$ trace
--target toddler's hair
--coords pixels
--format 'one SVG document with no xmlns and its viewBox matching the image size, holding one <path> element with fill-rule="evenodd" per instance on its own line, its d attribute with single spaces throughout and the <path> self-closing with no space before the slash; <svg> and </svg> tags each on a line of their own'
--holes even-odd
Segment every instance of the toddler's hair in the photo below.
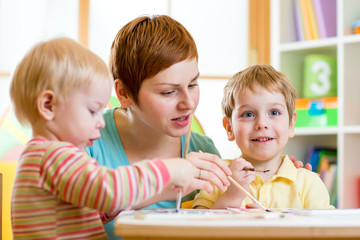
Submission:
<svg viewBox="0 0 360 240">
<path fill-rule="evenodd" d="M 13 75 L 10 90 L 10 94 L 17 118 L 22 124 L 32 123 L 38 120 L 39 115 L 36 103 L 38 97 L 44 90 L 52 90 L 55 94 L 57 101 L 64 101 L 71 91 L 84 87 L 86 87 L 95 82 L 100 83 L 112 84 L 112 76 L 105 62 L 92 52 L 80 44 L 69 38 L 57 38 L 36 44 L 24 57 L 17 67 Z"/>
</svg>

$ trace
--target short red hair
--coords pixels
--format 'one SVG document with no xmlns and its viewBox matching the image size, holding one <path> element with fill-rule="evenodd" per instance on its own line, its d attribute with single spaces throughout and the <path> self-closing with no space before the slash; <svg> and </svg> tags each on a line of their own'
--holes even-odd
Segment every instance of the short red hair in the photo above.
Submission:
<svg viewBox="0 0 360 240">
<path fill-rule="evenodd" d="M 142 82 L 147 79 L 152 77 L 176 63 L 189 59 L 198 58 L 197 48 L 194 40 L 190 33 L 186 30 L 184 26 L 170 17 L 165 15 L 157 15 L 153 16 L 142 16 L 133 20 L 120 29 L 115 38 L 112 44 L 109 62 L 110 69 L 115 80 L 117 79 L 121 80 L 124 86 L 126 92 L 138 105 L 138 95 Z"/>
</svg>

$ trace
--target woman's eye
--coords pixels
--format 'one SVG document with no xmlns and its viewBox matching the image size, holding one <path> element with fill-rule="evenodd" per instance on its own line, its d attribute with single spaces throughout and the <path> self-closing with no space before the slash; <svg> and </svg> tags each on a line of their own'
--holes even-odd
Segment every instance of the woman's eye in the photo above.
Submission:
<svg viewBox="0 0 360 240">
<path fill-rule="evenodd" d="M 161 92 L 161 95 L 167 96 L 172 94 L 173 93 L 175 92 L 173 91 L 164 91 L 166 92 Z"/>
<path fill-rule="evenodd" d="M 89 109 L 89 111 L 91 114 L 92 115 L 96 114 L 96 111 Z"/>
<path fill-rule="evenodd" d="M 196 83 L 193 84 L 191 84 L 187 87 L 192 88 L 193 88 L 199 85 Z"/>
</svg>

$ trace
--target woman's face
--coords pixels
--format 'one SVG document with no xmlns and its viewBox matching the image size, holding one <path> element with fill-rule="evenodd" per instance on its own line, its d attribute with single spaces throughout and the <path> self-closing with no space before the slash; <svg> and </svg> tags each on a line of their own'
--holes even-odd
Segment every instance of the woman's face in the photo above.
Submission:
<svg viewBox="0 0 360 240">
<path fill-rule="evenodd" d="M 133 114 L 137 119 L 139 124 L 143 124 L 143 127 L 148 128 L 173 137 L 179 137 L 185 135 L 190 124 L 190 116 L 195 110 L 198 105 L 199 99 L 199 90 L 198 81 L 199 73 L 197 60 L 195 58 L 185 60 L 181 62 L 177 63 L 162 71 L 153 77 L 145 80 L 141 85 L 138 97 L 139 105 L 133 104 L 130 107 Z"/>
</svg>

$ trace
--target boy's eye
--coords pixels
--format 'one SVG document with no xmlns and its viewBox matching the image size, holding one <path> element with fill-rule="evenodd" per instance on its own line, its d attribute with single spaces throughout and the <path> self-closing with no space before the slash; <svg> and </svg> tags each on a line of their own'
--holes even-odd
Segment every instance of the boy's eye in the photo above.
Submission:
<svg viewBox="0 0 360 240">
<path fill-rule="evenodd" d="M 250 112 L 246 112 L 242 114 L 243 117 L 248 118 L 254 117 L 254 114 Z"/>
<path fill-rule="evenodd" d="M 279 114 L 281 113 L 277 110 L 271 110 L 270 113 L 270 115 L 275 116 L 281 115 Z"/>
</svg>

